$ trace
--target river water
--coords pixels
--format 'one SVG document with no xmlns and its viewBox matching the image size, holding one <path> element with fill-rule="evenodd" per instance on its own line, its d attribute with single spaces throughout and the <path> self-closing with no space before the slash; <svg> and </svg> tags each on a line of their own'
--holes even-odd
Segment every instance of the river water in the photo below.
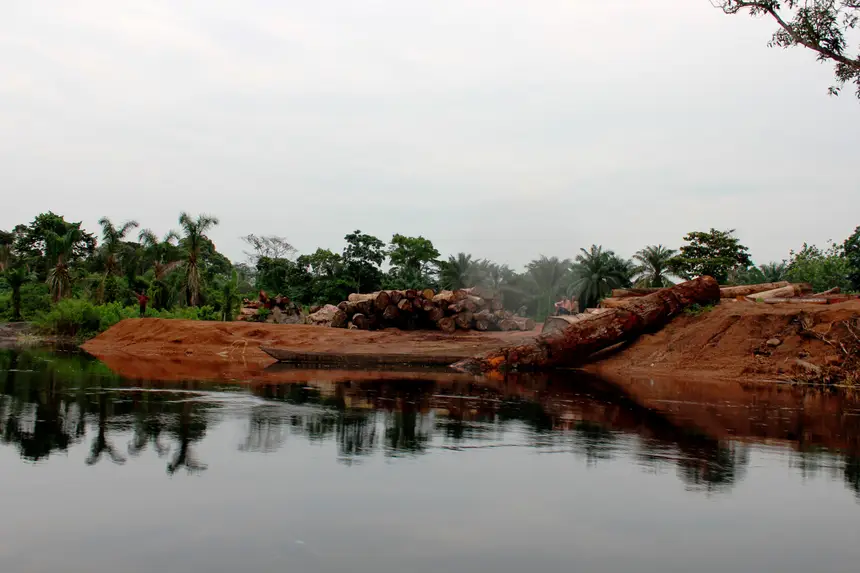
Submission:
<svg viewBox="0 0 860 573">
<path fill-rule="evenodd" d="M 0 462 L 3 490 L 0 496 L 0 571 L 5 573 L 244 572 L 374 573 L 723 572 L 857 572 L 860 568 L 860 407 L 852 396 L 769 387 L 707 387 L 647 380 L 624 386 L 573 374 L 499 382 L 406 381 L 387 373 L 383 380 L 265 384 L 130 381 L 119 378 L 99 362 L 77 354 L 0 350 Z"/>
</svg>

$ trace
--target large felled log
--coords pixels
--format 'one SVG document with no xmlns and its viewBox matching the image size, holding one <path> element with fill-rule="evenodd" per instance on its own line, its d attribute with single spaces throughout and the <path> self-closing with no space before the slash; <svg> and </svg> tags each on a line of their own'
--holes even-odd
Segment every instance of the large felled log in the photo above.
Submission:
<svg viewBox="0 0 860 573">
<path fill-rule="evenodd" d="M 444 317 L 436 321 L 437 328 L 442 331 L 448 334 L 453 334 L 456 330 L 456 324 L 453 318 L 449 317 Z"/>
<path fill-rule="evenodd" d="M 445 317 L 445 313 L 443 309 L 442 309 L 431 304 L 429 310 L 426 310 L 427 319 L 432 322 L 437 322 Z"/>
<path fill-rule="evenodd" d="M 725 287 L 720 287 L 720 294 L 721 298 L 734 299 L 732 298 L 743 297 L 784 287 L 789 286 L 790 282 L 785 281 L 776 282 L 753 285 L 744 285 Z"/>
<path fill-rule="evenodd" d="M 402 298 L 397 304 L 398 309 L 403 313 L 413 313 L 413 306 L 411 301 L 407 298 Z"/>
<path fill-rule="evenodd" d="M 490 330 L 492 324 L 489 319 L 482 317 L 474 317 L 474 329 L 478 331 L 486 331 Z"/>
<path fill-rule="evenodd" d="M 382 317 L 385 321 L 392 322 L 396 321 L 400 316 L 400 312 L 397 306 L 391 304 L 382 312 Z"/>
<path fill-rule="evenodd" d="M 456 303 L 466 298 L 468 295 L 464 290 L 455 290 L 453 291 L 442 291 L 431 298 L 434 303 L 446 306 Z"/>
<path fill-rule="evenodd" d="M 500 311 L 504 309 L 504 306 L 502 301 L 498 299 L 494 299 L 491 303 L 490 307 L 494 311 Z"/>
<path fill-rule="evenodd" d="M 399 302 L 405 297 L 405 293 L 403 291 L 393 290 L 388 292 L 390 299 L 390 304 L 398 305 Z"/>
<path fill-rule="evenodd" d="M 570 315 L 551 316 L 546 319 L 542 329 L 542 334 L 548 334 L 553 332 L 562 331 L 572 324 L 594 318 L 594 317 L 607 312 L 611 312 L 612 309 L 602 308 L 596 309 L 587 309 L 585 313 Z"/>
<path fill-rule="evenodd" d="M 606 298 L 600 301 L 599 306 L 601 308 L 620 308 L 629 303 L 632 298 L 641 298 L 639 297 L 629 297 L 625 298 Z"/>
<path fill-rule="evenodd" d="M 420 292 L 421 297 L 427 300 L 431 300 L 434 298 L 435 292 L 431 289 L 425 289 L 421 291 Z"/>
<path fill-rule="evenodd" d="M 659 288 L 631 288 L 627 289 L 613 289 L 611 292 L 611 298 L 624 298 L 645 296 L 661 289 Z"/>
<path fill-rule="evenodd" d="M 518 329 L 522 331 L 530 331 L 534 329 L 536 325 L 534 320 L 530 318 L 516 317 L 516 316 L 510 319 L 517 324 Z"/>
<path fill-rule="evenodd" d="M 352 316 L 352 324 L 357 328 L 361 330 L 371 330 L 371 322 L 369 318 L 363 314 L 359 313 Z"/>
<path fill-rule="evenodd" d="M 840 287 L 836 287 L 814 294 L 813 293 L 812 298 L 822 297 L 841 293 Z"/>
<path fill-rule="evenodd" d="M 462 289 L 466 294 L 480 298 L 486 300 L 491 300 L 499 297 L 497 295 L 491 288 L 479 286 L 470 287 L 471 288 Z"/>
<path fill-rule="evenodd" d="M 467 310 L 462 312 L 461 312 L 454 316 L 455 323 L 458 328 L 465 330 L 470 329 L 472 325 L 473 317 L 473 313 Z"/>
<path fill-rule="evenodd" d="M 746 299 L 754 302 L 760 299 L 787 298 L 800 296 L 812 293 L 812 289 L 811 285 L 804 283 L 800 284 L 790 284 L 783 287 L 761 292 L 746 296 Z"/>
<path fill-rule="evenodd" d="M 517 346 L 503 348 L 478 358 L 464 360 L 452 366 L 456 369 L 468 372 L 511 370 L 532 370 L 574 366 L 581 363 L 596 351 L 636 337 L 643 333 L 660 327 L 686 307 L 694 303 L 705 304 L 720 299 L 719 286 L 713 278 L 705 276 L 642 297 L 634 298 L 623 308 L 609 309 L 588 319 L 575 322 L 563 329 L 539 335 L 533 342 Z"/>
<path fill-rule="evenodd" d="M 348 315 L 342 310 L 332 305 L 326 305 L 316 312 L 308 315 L 308 322 L 311 324 L 336 328 L 346 328 L 348 321 Z"/>
<path fill-rule="evenodd" d="M 361 294 L 353 293 L 348 296 L 348 302 L 352 302 L 357 304 L 370 301 L 374 310 L 382 313 L 386 307 L 390 304 L 390 296 L 385 290 L 373 293 Z"/>
</svg>

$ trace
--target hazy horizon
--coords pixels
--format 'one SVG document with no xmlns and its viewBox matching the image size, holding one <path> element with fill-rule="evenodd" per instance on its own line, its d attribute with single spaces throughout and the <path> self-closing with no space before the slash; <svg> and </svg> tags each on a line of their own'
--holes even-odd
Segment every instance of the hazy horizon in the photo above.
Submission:
<svg viewBox="0 0 860 573">
<path fill-rule="evenodd" d="M 444 257 L 462 251 L 519 269 L 538 255 L 574 257 L 580 248 L 599 243 L 627 258 L 645 245 L 661 243 L 676 249 L 689 231 L 734 228 L 757 264 L 781 260 L 804 243 L 842 242 L 860 223 L 855 153 L 860 143 L 860 106 L 849 87 L 837 98 L 826 96 L 833 69 L 805 49 L 771 49 L 765 46 L 775 26 L 768 20 L 724 15 L 706 0 L 520 2 L 493 0 L 280 2 L 124 2 L 96 0 L 45 4 L 13 3 L 1 23 L 0 104 L 0 183 L 11 203 L 0 212 L 0 230 L 28 221 L 49 209 L 97 234 L 99 218 L 133 219 L 161 234 L 176 226 L 179 211 L 212 213 L 222 221 L 209 235 L 234 262 L 244 260 L 242 234 L 283 235 L 303 254 L 321 247 L 341 251 L 344 235 L 358 228 L 387 242 L 394 233 L 430 238 Z"/>
</svg>

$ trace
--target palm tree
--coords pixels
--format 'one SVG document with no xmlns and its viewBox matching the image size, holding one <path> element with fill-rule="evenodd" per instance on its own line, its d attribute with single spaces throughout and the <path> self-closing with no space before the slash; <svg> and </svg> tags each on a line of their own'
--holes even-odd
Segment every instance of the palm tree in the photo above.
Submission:
<svg viewBox="0 0 860 573">
<path fill-rule="evenodd" d="M 99 298 L 104 300 L 105 294 L 105 288 L 109 277 L 119 274 L 120 269 L 119 254 L 124 239 L 131 230 L 139 226 L 137 222 L 133 220 L 126 221 L 118 228 L 114 226 L 110 219 L 106 217 L 103 217 L 98 221 L 102 228 L 102 248 L 105 259 L 105 273 L 99 288 Z"/>
<path fill-rule="evenodd" d="M 147 251 L 153 267 L 153 279 L 150 285 L 150 296 L 153 308 L 161 310 L 168 306 L 170 296 L 170 290 L 164 279 L 171 272 L 183 264 L 181 260 L 170 260 L 171 251 L 175 251 L 179 236 L 176 231 L 171 230 L 160 240 L 151 229 L 144 229 L 139 233 L 138 238 L 140 242 Z"/>
<path fill-rule="evenodd" d="M 537 300 L 537 311 L 538 317 L 545 317 L 553 313 L 554 304 L 563 291 L 568 278 L 568 274 L 571 261 L 567 259 L 561 260 L 557 257 L 548 258 L 543 255 L 538 259 L 531 261 L 527 266 L 527 273 Z"/>
<path fill-rule="evenodd" d="M 787 264 L 784 262 L 780 263 L 772 262 L 758 266 L 763 276 L 764 282 L 777 282 L 785 280 L 787 272 Z"/>
<path fill-rule="evenodd" d="M 11 245 L 7 244 L 0 244 L 0 272 L 5 271 L 9 267 L 12 256 L 11 253 Z"/>
<path fill-rule="evenodd" d="M 69 264 L 75 245 L 83 236 L 78 224 L 72 226 L 61 236 L 52 231 L 47 231 L 46 236 L 48 259 L 53 265 L 49 270 L 46 282 L 49 287 L 53 302 L 55 303 L 71 294 L 72 278 Z"/>
<path fill-rule="evenodd" d="M 192 219 L 188 213 L 182 212 L 178 220 L 184 233 L 183 242 L 187 258 L 185 262 L 185 281 L 186 299 L 189 306 L 199 306 L 201 297 L 202 279 L 199 264 L 202 243 L 208 230 L 219 223 L 217 218 L 206 215 L 199 215 L 196 219 Z"/>
<path fill-rule="evenodd" d="M 571 268 L 573 279 L 570 290 L 577 296 L 581 311 L 587 308 L 596 306 L 599 301 L 609 295 L 612 289 L 621 287 L 629 282 L 629 276 L 625 274 L 629 271 L 629 263 L 619 258 L 610 250 L 603 250 L 602 246 L 592 245 L 589 250 L 581 249 L 581 254 L 577 255 L 576 262 Z"/>
<path fill-rule="evenodd" d="M 671 258 L 673 258 L 677 251 L 673 249 L 666 248 L 661 243 L 655 246 L 651 245 L 644 248 L 633 255 L 633 259 L 637 264 L 634 270 L 637 286 L 659 288 L 670 286 L 674 284 L 669 278 L 670 272 L 669 267 Z"/>
<path fill-rule="evenodd" d="M 455 257 L 450 255 L 447 261 L 439 263 L 440 269 L 440 283 L 443 288 L 453 290 L 473 286 L 476 276 L 477 266 L 482 261 L 473 259 L 472 255 L 461 252 Z"/>
<path fill-rule="evenodd" d="M 28 267 L 22 265 L 20 266 L 7 268 L 2 274 L 11 290 L 12 322 L 21 321 L 21 287 L 32 277 Z"/>
</svg>

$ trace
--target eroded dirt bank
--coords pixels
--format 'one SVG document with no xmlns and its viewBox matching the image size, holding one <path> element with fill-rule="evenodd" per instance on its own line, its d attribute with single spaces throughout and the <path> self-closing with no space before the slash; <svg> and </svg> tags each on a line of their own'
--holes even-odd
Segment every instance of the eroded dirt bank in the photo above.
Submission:
<svg viewBox="0 0 860 573">
<path fill-rule="evenodd" d="M 588 366 L 587 370 L 609 377 L 637 376 L 682 377 L 689 379 L 760 380 L 789 380 L 805 376 L 819 368 L 825 370 L 840 367 L 852 347 L 859 342 L 854 336 L 860 314 L 860 301 L 851 301 L 835 305 L 793 304 L 760 304 L 725 301 L 714 309 L 696 316 L 680 316 L 658 332 L 642 336 L 627 347 Z"/>
<path fill-rule="evenodd" d="M 276 362 L 258 348 L 262 345 L 287 349 L 297 352 L 330 352 L 364 354 L 391 354 L 468 357 L 533 337 L 537 333 L 519 332 L 460 332 L 451 335 L 435 332 L 386 330 L 373 332 L 319 327 L 306 325 L 278 325 L 241 322 L 212 322 L 154 319 L 130 319 L 121 322 L 83 345 L 83 349 L 106 363 L 112 370 L 125 377 L 135 379 L 166 380 L 196 379 L 231 380 L 272 379 L 272 372 L 264 369 Z M 286 376 L 288 372 L 282 371 L 280 377 Z"/>
</svg>

